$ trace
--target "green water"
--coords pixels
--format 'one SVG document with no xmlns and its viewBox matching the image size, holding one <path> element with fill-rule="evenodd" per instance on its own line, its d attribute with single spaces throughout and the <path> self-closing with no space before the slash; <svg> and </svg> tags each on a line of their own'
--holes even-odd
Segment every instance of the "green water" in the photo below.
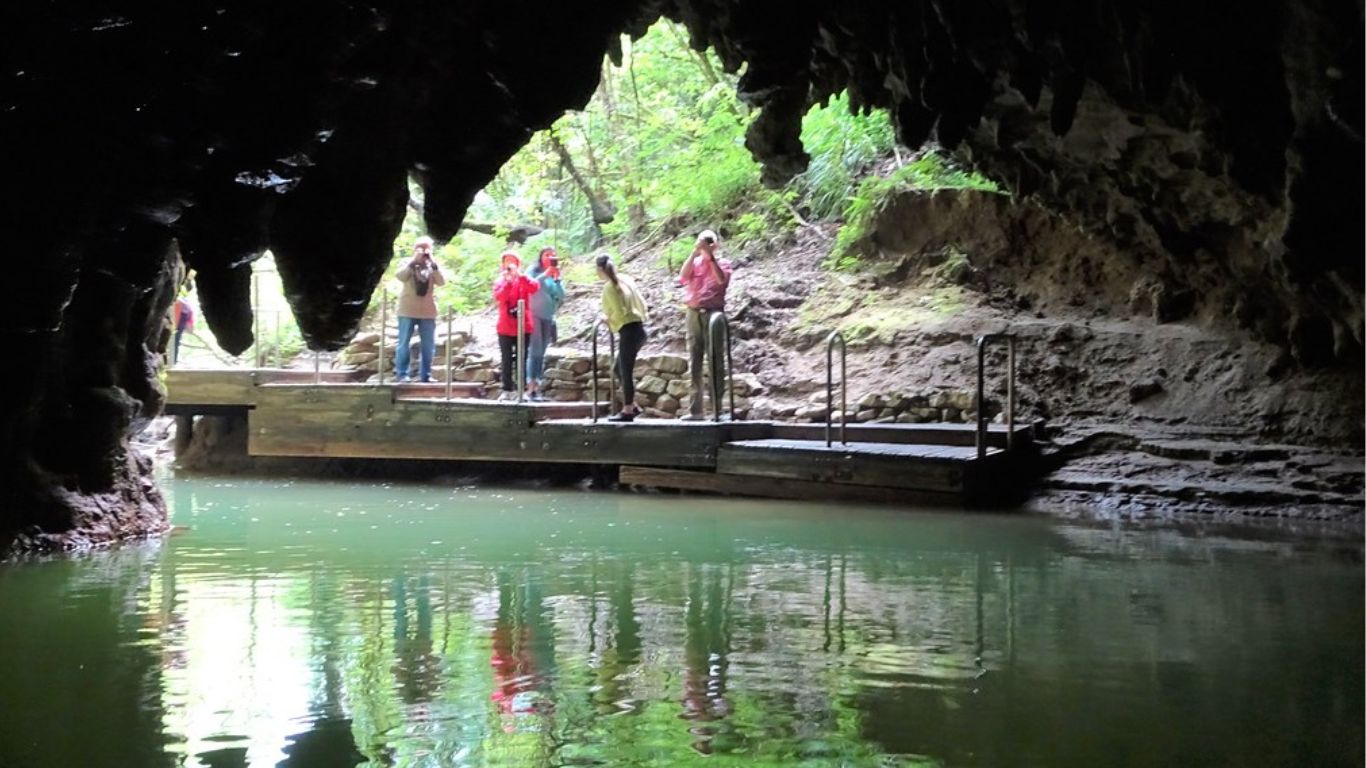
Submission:
<svg viewBox="0 0 1366 768">
<path fill-rule="evenodd" d="M 1315 544 L 1101 528 L 1026 517 L 888 513 L 876 509 L 701 498 L 557 491 L 176 479 L 168 482 L 174 522 L 190 529 L 167 540 L 84 557 L 0 567 L 0 768 L 59 766 L 837 765 L 994 766 L 1361 765 L 1363 750 L 1363 571 L 1358 553 Z"/>
</svg>

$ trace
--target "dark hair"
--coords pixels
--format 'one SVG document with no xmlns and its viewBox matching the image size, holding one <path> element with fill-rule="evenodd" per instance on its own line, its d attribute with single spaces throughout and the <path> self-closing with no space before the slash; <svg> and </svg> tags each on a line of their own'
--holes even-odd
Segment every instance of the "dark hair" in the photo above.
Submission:
<svg viewBox="0 0 1366 768">
<path fill-rule="evenodd" d="M 616 272 L 609 255 L 604 253 L 597 256 L 595 260 L 596 266 L 606 272 L 609 279 L 614 286 L 618 285 L 618 281 Z"/>
</svg>

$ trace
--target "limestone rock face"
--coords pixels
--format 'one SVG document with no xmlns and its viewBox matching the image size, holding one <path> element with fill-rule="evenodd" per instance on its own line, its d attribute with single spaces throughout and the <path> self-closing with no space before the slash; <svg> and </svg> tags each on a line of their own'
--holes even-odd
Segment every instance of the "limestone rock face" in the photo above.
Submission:
<svg viewBox="0 0 1366 768">
<path fill-rule="evenodd" d="M 1024 0 L 851 0 L 783 5 L 779 20 L 764 5 L 730 0 L 614 0 L 522 6 L 507 3 L 301 2 L 160 5 L 113 0 L 54 10 L 44 3 L 9 3 L 0 20 L 0 42 L 6 55 L 0 128 L 8 144 L 0 163 L 8 215 L 9 280 L 20 289 L 0 307 L 4 346 L 21 365 L 0 414 L 6 440 L 0 452 L 0 550 L 24 527 L 47 533 L 87 529 L 115 537 L 131 531 L 88 525 L 82 500 L 129 494 L 129 507 L 157 503 L 127 440 L 160 407 L 156 370 L 179 255 L 195 270 L 203 317 L 225 350 L 239 353 L 252 343 L 249 263 L 271 248 L 308 347 L 336 351 L 350 341 L 385 266 L 405 210 L 410 175 L 424 187 L 427 228 L 440 241 L 454 235 L 472 198 L 532 133 L 590 98 L 604 53 L 620 56 L 620 33 L 638 34 L 662 14 L 685 23 L 695 46 L 714 45 L 727 69 L 743 71 L 739 94 L 758 111 L 745 142 L 775 183 L 805 168 L 800 118 L 811 104 L 847 88 L 855 108 L 887 108 L 908 147 L 933 139 L 963 153 L 1018 196 L 1121 244 L 1130 261 L 1078 262 L 1074 281 L 1103 281 L 1106 268 L 1133 270 L 1150 281 L 1121 301 L 1158 319 L 1221 314 L 1286 349 L 1298 365 L 1356 364 L 1362 348 L 1362 11 L 1359 3 L 1306 0 L 1177 3 L 1105 1 L 1075 7 Z"/>
</svg>

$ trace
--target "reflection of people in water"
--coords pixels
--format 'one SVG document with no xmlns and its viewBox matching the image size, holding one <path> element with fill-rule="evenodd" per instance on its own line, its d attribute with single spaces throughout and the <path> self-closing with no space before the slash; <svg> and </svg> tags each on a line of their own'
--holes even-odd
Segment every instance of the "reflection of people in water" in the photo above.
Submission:
<svg viewBox="0 0 1366 768">
<path fill-rule="evenodd" d="M 509 574 L 498 572 L 499 604 L 492 636 L 492 652 L 490 661 L 494 674 L 494 689 L 490 696 L 503 715 L 547 715 L 553 713 L 553 698 L 549 689 L 555 666 L 554 656 L 553 629 L 543 603 L 540 585 L 530 580 L 522 586 L 514 585 Z M 510 721 L 504 726 L 509 731 L 515 728 Z"/>
<path fill-rule="evenodd" d="M 640 621 L 636 615 L 633 597 L 633 571 L 629 565 L 623 565 L 608 595 L 609 600 L 611 637 L 603 651 L 598 672 L 598 690 L 593 696 L 601 714 L 615 714 L 634 706 L 629 691 L 623 690 L 627 670 L 640 662 L 642 649 Z"/>
<path fill-rule="evenodd" d="M 394 619 L 395 661 L 393 669 L 402 700 L 410 704 L 423 704 L 430 701 L 438 686 L 440 675 L 440 660 L 432 651 L 432 630 L 433 622 L 429 578 L 426 574 L 418 577 L 411 597 L 412 609 L 416 622 L 410 626 L 410 602 L 408 578 L 401 575 L 394 579 Z"/>
<path fill-rule="evenodd" d="M 686 629 L 681 717 L 695 723 L 706 723 L 723 719 L 731 712 L 731 704 L 726 698 L 729 645 L 726 615 L 726 596 L 720 573 L 714 569 L 705 575 L 707 582 L 704 595 L 703 574 L 695 572 L 690 575 L 688 604 L 686 614 Z M 711 741 L 718 729 L 709 725 L 694 725 L 688 730 L 698 738 L 691 745 L 702 754 L 711 754 Z"/>
</svg>

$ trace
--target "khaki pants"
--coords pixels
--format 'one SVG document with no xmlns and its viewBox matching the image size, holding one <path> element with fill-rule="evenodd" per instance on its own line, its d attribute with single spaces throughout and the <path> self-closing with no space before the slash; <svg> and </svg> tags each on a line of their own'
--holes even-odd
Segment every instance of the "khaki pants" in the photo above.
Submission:
<svg viewBox="0 0 1366 768">
<path fill-rule="evenodd" d="M 687 308 L 687 342 L 690 360 L 691 388 L 689 404 L 689 413 L 694 416 L 704 416 L 703 401 L 704 383 L 703 362 L 706 355 L 707 337 L 711 315 L 721 310 Z M 721 370 L 716 360 L 708 360 L 712 393 L 719 391 L 721 380 Z"/>
</svg>

